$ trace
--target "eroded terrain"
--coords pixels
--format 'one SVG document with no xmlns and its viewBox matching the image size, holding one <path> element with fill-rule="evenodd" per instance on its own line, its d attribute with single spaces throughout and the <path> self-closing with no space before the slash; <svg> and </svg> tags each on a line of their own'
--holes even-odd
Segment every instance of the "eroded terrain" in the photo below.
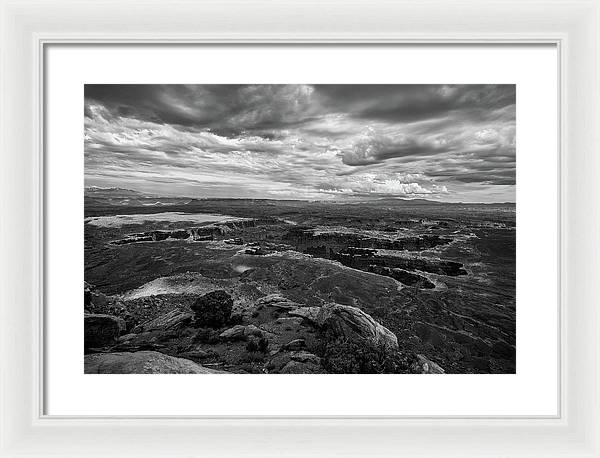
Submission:
<svg viewBox="0 0 600 458">
<path fill-rule="evenodd" d="M 163 206 L 153 206 L 96 199 L 86 202 L 85 243 L 86 372 L 137 372 L 135 358 L 155 359 L 170 355 L 167 372 L 304 373 L 353 372 L 435 373 L 513 373 L 515 369 L 515 210 L 513 204 L 497 205 L 440 204 L 424 201 L 383 201 L 347 204 L 299 201 L 173 199 Z M 206 316 L 221 307 L 226 315 L 206 322 Z M 197 363 L 192 371 L 186 361 Z"/>
</svg>

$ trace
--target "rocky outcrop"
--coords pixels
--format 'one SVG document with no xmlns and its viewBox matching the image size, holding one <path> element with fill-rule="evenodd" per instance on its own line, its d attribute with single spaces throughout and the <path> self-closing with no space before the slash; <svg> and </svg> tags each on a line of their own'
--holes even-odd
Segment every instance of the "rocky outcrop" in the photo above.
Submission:
<svg viewBox="0 0 600 458">
<path fill-rule="evenodd" d="M 135 327 L 132 331 L 132 333 L 139 333 L 158 330 L 165 331 L 169 331 L 176 330 L 186 325 L 191 323 L 193 315 L 192 313 L 181 310 L 175 309 L 152 320 L 143 323 Z"/>
<path fill-rule="evenodd" d="M 233 307 L 233 300 L 231 296 L 223 290 L 217 290 L 206 294 L 197 299 L 191 307 L 195 314 L 195 322 L 198 327 L 205 326 L 217 328 L 223 326 L 230 320 Z"/>
<path fill-rule="evenodd" d="M 86 374 L 207 374 L 224 373 L 226 372 L 210 369 L 186 359 L 173 357 L 154 351 L 140 351 L 138 352 L 108 353 L 99 353 L 86 355 L 84 359 L 84 370 Z"/>
<path fill-rule="evenodd" d="M 301 350 L 305 348 L 306 347 L 306 343 L 305 339 L 295 339 L 288 342 L 282 346 L 282 350 L 291 351 Z"/>
<path fill-rule="evenodd" d="M 127 328 L 124 320 L 118 317 L 102 314 L 86 314 L 84 316 L 84 345 L 86 350 L 92 348 L 99 348 L 111 345 L 115 343 L 122 332 Z"/>
<path fill-rule="evenodd" d="M 431 281 L 424 276 L 412 273 L 402 269 L 379 266 L 374 265 L 370 265 L 364 270 L 393 278 L 398 281 L 407 286 L 413 286 L 422 289 L 432 289 L 436 287 Z"/>
<path fill-rule="evenodd" d="M 252 219 L 241 219 L 233 221 L 227 221 L 203 226 L 184 229 L 172 230 L 159 230 L 128 234 L 125 238 L 113 241 L 113 245 L 122 245 L 139 242 L 152 242 L 168 240 L 180 240 L 191 239 L 195 241 L 213 240 L 216 237 L 224 235 L 250 227 L 256 227 L 256 221 Z M 270 223 L 266 219 L 260 223 Z"/>
<path fill-rule="evenodd" d="M 112 298 L 100 292 L 99 290 L 89 283 L 84 281 L 84 309 L 89 310 L 92 314 L 96 309 L 100 309 L 104 308 L 111 302 Z"/>
<path fill-rule="evenodd" d="M 458 262 L 408 256 L 390 255 L 382 254 L 376 250 L 352 247 L 340 252 L 332 258 L 349 267 L 369 271 L 375 266 L 380 266 L 392 269 L 402 269 L 412 271 L 416 270 L 440 275 L 453 276 L 467 275 L 467 271 L 464 268 L 463 264 Z"/>
<path fill-rule="evenodd" d="M 424 374 L 443 374 L 446 372 L 439 365 L 425 357 L 423 354 L 416 355 L 417 361 L 411 365 L 411 369 L 413 373 Z"/>
<path fill-rule="evenodd" d="M 312 228 L 294 227 L 283 237 L 285 241 L 296 246 L 296 250 L 322 257 L 330 257 L 351 247 L 360 248 L 419 251 L 450 243 L 451 239 L 434 235 L 426 235 L 415 237 L 394 237 L 390 236 L 374 237 L 346 231 L 337 232 L 331 231 L 319 232 Z"/>
<path fill-rule="evenodd" d="M 126 304 L 122 301 L 120 297 L 108 295 L 103 293 L 93 285 L 84 281 L 84 314 L 107 315 L 122 318 L 129 332 L 133 324 L 132 325 L 131 315 Z"/>
<path fill-rule="evenodd" d="M 288 314 L 293 316 L 305 318 L 305 319 L 314 324 L 317 324 L 317 318 L 321 307 L 298 307 L 288 312 Z"/>
<path fill-rule="evenodd" d="M 251 324 L 249 325 L 237 325 L 222 332 L 218 337 L 224 340 L 247 340 L 250 336 L 259 337 L 269 337 L 268 333 L 267 333 L 256 326 Z"/>
<path fill-rule="evenodd" d="M 321 307 L 299 307 L 289 312 L 289 315 L 301 317 L 307 320 L 322 330 L 331 334 L 335 337 L 357 342 L 366 341 L 376 346 L 398 349 L 398 341 L 396 335 L 376 321 L 372 317 L 356 307 L 333 303 L 329 303 Z"/>
<path fill-rule="evenodd" d="M 308 373 L 323 373 L 324 371 L 321 365 L 321 358 L 313 354 L 306 351 L 295 351 L 291 352 L 280 352 L 273 356 L 267 364 L 267 370 L 271 373 L 305 374 Z"/>
<path fill-rule="evenodd" d="M 369 315 L 358 308 L 334 303 L 330 303 L 321 307 L 317 315 L 316 320 L 318 326 L 334 335 L 352 342 L 366 341 L 374 345 L 394 349 L 398 349 L 398 341 L 395 334 L 377 322 Z"/>
<path fill-rule="evenodd" d="M 328 331 L 335 337 L 339 337 L 351 341 L 367 341 L 375 345 L 381 345 L 391 348 L 398 348 L 398 344 L 397 337 L 391 331 L 380 324 L 369 315 L 358 308 L 334 303 L 330 303 L 320 307 L 299 307 L 288 312 L 290 315 L 304 318 L 311 323 L 324 331 Z"/>
<path fill-rule="evenodd" d="M 256 301 L 256 307 L 264 306 L 268 306 L 275 307 L 280 309 L 291 310 L 296 308 L 301 305 L 287 298 L 280 294 L 271 294 L 261 298 Z"/>
<path fill-rule="evenodd" d="M 92 293 L 92 286 L 88 283 L 84 281 L 84 309 L 88 314 L 91 305 Z"/>
<path fill-rule="evenodd" d="M 291 360 L 281 369 L 279 373 L 284 374 L 313 374 L 320 373 L 323 371 L 320 367 L 313 364 L 298 362 L 300 361 Z"/>
</svg>

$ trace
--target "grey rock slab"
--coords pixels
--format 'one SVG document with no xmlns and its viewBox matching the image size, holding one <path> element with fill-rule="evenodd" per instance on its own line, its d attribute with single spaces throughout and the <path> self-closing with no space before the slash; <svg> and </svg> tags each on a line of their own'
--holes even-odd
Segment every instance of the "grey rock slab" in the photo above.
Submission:
<svg viewBox="0 0 600 458">
<path fill-rule="evenodd" d="M 84 356 L 84 369 L 86 374 L 216 374 L 225 372 L 207 368 L 192 361 L 182 358 L 178 358 L 153 351 L 141 351 L 137 352 L 105 353 L 98 353 Z"/>
</svg>

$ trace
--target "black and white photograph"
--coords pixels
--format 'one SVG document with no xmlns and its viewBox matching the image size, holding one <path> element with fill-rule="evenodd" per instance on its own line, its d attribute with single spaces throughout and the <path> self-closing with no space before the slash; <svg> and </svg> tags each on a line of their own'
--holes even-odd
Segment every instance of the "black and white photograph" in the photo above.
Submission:
<svg viewBox="0 0 600 458">
<path fill-rule="evenodd" d="M 250 85 L 180 84 L 85 84 L 83 114 L 84 176 L 84 374 L 514 374 L 516 370 L 516 84 L 254 84 Z"/>
</svg>

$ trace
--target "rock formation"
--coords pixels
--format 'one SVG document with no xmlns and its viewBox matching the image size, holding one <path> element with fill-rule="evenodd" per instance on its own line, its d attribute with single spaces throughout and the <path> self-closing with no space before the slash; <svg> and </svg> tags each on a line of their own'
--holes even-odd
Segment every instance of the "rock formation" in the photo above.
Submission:
<svg viewBox="0 0 600 458">
<path fill-rule="evenodd" d="M 84 340 L 86 350 L 90 348 L 99 348 L 111 345 L 115 343 L 120 335 L 126 328 L 125 321 L 121 318 L 109 315 L 101 314 L 90 314 L 86 313 L 84 316 Z"/>
<path fill-rule="evenodd" d="M 254 325 L 250 324 L 251 325 L 237 325 L 222 332 L 218 337 L 224 340 L 245 340 L 252 336 L 259 337 L 265 337 L 269 334 Z"/>
<path fill-rule="evenodd" d="M 134 373 L 139 374 L 211 374 L 224 373 L 226 372 L 210 369 L 186 359 L 173 357 L 154 351 L 140 351 L 138 352 L 99 353 L 86 355 L 84 359 L 84 369 L 86 374 L 130 374 Z"/>
<path fill-rule="evenodd" d="M 165 331 L 170 330 L 175 330 L 191 322 L 193 314 L 182 310 L 175 309 L 152 320 L 143 323 L 135 327 L 132 331 L 132 333 L 138 333 L 159 330 Z"/>
<path fill-rule="evenodd" d="M 425 357 L 423 354 L 416 355 L 417 360 L 411 367 L 414 373 L 429 374 L 444 374 L 445 372 L 439 365 Z"/>
<path fill-rule="evenodd" d="M 317 322 L 320 327 L 326 331 L 331 332 L 334 336 L 339 337 L 352 341 L 366 341 L 375 345 L 394 349 L 398 349 L 398 341 L 396 335 L 373 319 L 370 315 L 355 307 L 340 304 L 330 303 L 321 307 L 317 316 Z"/>
</svg>

